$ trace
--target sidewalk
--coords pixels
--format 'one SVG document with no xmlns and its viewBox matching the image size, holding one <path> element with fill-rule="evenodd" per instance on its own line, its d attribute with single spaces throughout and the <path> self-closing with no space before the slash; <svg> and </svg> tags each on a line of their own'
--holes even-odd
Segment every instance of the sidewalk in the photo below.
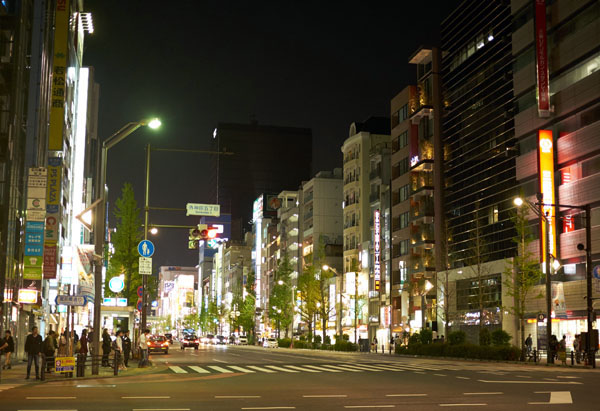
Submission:
<svg viewBox="0 0 600 411">
<path fill-rule="evenodd" d="M 46 374 L 45 381 L 35 380 L 35 366 L 32 364 L 30 379 L 26 381 L 26 369 L 27 363 L 24 361 L 14 361 L 10 370 L 6 369 L 0 371 L 0 384 L 27 384 L 52 381 L 79 380 L 83 380 L 93 378 L 100 378 L 115 377 L 113 367 L 100 367 L 98 375 L 92 375 L 91 365 L 86 366 L 84 377 L 75 377 L 76 373 L 74 371 L 72 379 L 64 375 L 52 373 Z M 137 360 L 129 361 L 130 367 L 126 370 L 118 372 L 118 377 L 125 376 L 133 376 L 154 373 L 161 367 L 155 364 L 148 367 L 140 368 L 137 365 Z"/>
</svg>

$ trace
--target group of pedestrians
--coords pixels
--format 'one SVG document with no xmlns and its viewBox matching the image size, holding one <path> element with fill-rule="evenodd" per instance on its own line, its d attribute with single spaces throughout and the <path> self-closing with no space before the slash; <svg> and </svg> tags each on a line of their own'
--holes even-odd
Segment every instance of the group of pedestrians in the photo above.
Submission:
<svg viewBox="0 0 600 411">
<path fill-rule="evenodd" d="M 129 365 L 129 361 L 132 351 L 132 345 L 128 330 L 123 331 L 121 330 L 117 330 L 114 341 L 111 337 L 107 329 L 104 329 L 102 336 L 102 347 L 103 353 L 102 362 L 102 366 L 106 367 L 110 366 L 109 358 L 111 351 L 114 351 L 119 370 L 126 370 Z"/>
</svg>

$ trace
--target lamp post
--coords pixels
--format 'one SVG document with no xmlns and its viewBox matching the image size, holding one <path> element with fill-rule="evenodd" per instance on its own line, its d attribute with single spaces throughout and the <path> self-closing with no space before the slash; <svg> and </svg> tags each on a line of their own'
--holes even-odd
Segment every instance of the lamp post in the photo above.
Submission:
<svg viewBox="0 0 600 411">
<path fill-rule="evenodd" d="M 321 267 L 325 272 L 330 270 L 338 277 L 339 281 L 338 293 L 339 297 L 339 313 L 336 313 L 337 317 L 338 329 L 338 334 L 340 339 L 342 339 L 342 314 L 343 310 L 342 303 L 342 291 L 343 279 L 335 269 L 326 264 Z"/>
<path fill-rule="evenodd" d="M 98 199 L 96 202 L 94 224 L 94 237 L 95 251 L 94 272 L 95 290 L 94 294 L 93 343 L 95 359 L 92 364 L 92 374 L 96 376 L 99 372 L 99 367 L 97 356 L 99 352 L 101 320 L 102 269 L 103 263 L 106 256 L 104 251 L 106 238 L 105 236 L 106 200 L 107 196 L 106 183 L 106 178 L 108 150 L 113 147 L 139 128 L 143 126 L 147 126 L 153 129 L 160 127 L 161 123 L 157 118 L 137 121 L 128 123 L 105 140 L 102 145 L 101 156 L 100 183 L 97 188 L 97 193 Z"/>
<path fill-rule="evenodd" d="M 592 323 L 594 314 L 592 291 L 592 261 L 591 238 L 591 208 L 589 204 L 583 206 L 579 206 L 559 204 L 550 204 L 542 203 L 538 194 L 538 203 L 533 204 L 525 199 L 515 198 L 514 204 L 520 206 L 525 202 L 538 216 L 544 220 L 546 237 L 545 239 L 547 252 L 549 252 L 549 218 L 541 212 L 541 208 L 546 207 L 576 209 L 581 210 L 585 212 L 586 220 L 585 228 L 586 232 L 586 245 L 578 244 L 577 249 L 581 251 L 585 250 L 586 254 L 586 289 L 587 311 L 587 332 L 588 336 L 587 340 L 586 349 L 588 361 L 591 359 L 593 368 L 595 368 L 595 355 L 596 347 L 592 350 L 591 342 L 593 331 L 593 327 Z M 549 345 L 551 334 L 551 291 L 550 268 L 550 254 L 546 258 L 546 299 L 548 315 L 547 337 Z M 554 361 L 548 358 L 549 363 Z"/>
</svg>

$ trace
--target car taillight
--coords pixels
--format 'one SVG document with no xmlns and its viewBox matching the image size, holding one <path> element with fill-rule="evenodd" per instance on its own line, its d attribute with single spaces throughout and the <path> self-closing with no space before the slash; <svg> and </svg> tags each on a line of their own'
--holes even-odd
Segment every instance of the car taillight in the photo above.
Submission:
<svg viewBox="0 0 600 411">
<path fill-rule="evenodd" d="M 162 346 L 168 346 L 169 343 L 168 342 L 164 342 L 163 344 L 162 342 Z"/>
<path fill-rule="evenodd" d="M 151 342 L 147 342 L 147 345 L 150 346 L 153 344 Z"/>
<path fill-rule="evenodd" d="M 199 340 L 195 340 L 195 343 L 199 343 Z"/>
</svg>

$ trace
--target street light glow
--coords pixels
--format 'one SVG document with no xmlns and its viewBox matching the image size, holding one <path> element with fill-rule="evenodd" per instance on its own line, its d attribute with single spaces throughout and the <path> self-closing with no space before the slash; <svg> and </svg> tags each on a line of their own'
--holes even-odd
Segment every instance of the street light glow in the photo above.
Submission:
<svg viewBox="0 0 600 411">
<path fill-rule="evenodd" d="M 158 229 L 155 227 L 153 227 L 149 230 L 152 235 L 156 235 L 158 233 Z"/>
<path fill-rule="evenodd" d="M 513 201 L 516 206 L 519 207 L 523 205 L 523 199 L 519 197 L 518 197 L 513 200 L 515 201 Z"/>
<path fill-rule="evenodd" d="M 324 271 L 328 271 L 329 270 L 329 266 L 326 264 L 325 263 L 322 267 L 322 268 Z"/>
<path fill-rule="evenodd" d="M 158 118 L 154 118 L 150 120 L 147 125 L 152 129 L 156 129 L 160 127 L 162 123 L 161 122 Z"/>
</svg>

